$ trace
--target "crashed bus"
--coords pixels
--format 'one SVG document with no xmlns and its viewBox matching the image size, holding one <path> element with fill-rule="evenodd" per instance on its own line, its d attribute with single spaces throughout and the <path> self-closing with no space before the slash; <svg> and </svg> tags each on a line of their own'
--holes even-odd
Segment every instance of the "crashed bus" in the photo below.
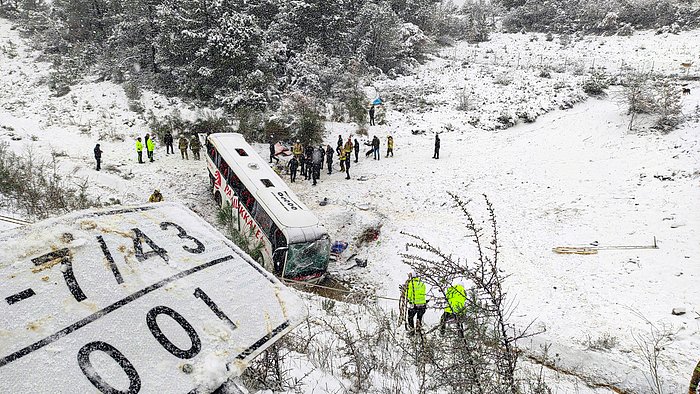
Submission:
<svg viewBox="0 0 700 394">
<path fill-rule="evenodd" d="M 298 199 L 285 183 L 253 148 L 247 143 L 242 135 L 237 133 L 216 133 L 208 135 L 206 143 L 207 153 L 207 165 L 213 194 L 218 206 L 227 209 L 232 209 L 233 225 L 240 235 L 247 238 L 252 246 L 248 249 L 257 251 L 253 257 L 264 267 L 282 279 L 315 283 L 321 281 L 326 275 L 330 254 L 331 243 L 328 234 L 315 214 Z"/>
</svg>

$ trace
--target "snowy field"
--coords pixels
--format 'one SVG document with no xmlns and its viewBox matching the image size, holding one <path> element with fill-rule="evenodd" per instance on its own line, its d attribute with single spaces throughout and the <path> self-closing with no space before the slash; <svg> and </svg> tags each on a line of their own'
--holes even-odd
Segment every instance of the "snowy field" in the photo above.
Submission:
<svg viewBox="0 0 700 394">
<path fill-rule="evenodd" d="M 518 304 L 512 321 L 521 328 L 534 321 L 533 328 L 545 331 L 522 345 L 527 355 L 538 355 L 541 344 L 551 343 L 559 373 L 551 375 L 555 392 L 649 392 L 633 335 L 649 331 L 645 320 L 672 328 L 673 342 L 664 351 L 663 377 L 669 393 L 685 390 L 700 350 L 700 289 L 697 285 L 700 274 L 700 124 L 692 121 L 667 135 L 627 133 L 628 119 L 615 99 L 617 90 L 612 88 L 607 99 L 585 99 L 579 84 L 592 64 L 614 74 L 625 66 L 681 74 L 679 63 L 700 59 L 699 32 L 657 36 L 644 31 L 631 37 L 583 37 L 562 49 L 558 39 L 548 43 L 543 36 L 495 34 L 491 42 L 475 46 L 463 44 L 445 50 L 417 70 L 415 75 L 376 82 L 366 90 L 380 92 L 387 101 L 386 125 L 369 127 L 369 137 L 379 136 L 385 154 L 387 134 L 395 136 L 394 158 L 364 159 L 351 167 L 352 180 L 346 180 L 336 169 L 330 177 L 323 172 L 318 187 L 302 181 L 291 187 L 321 217 L 334 240 L 347 240 L 351 245 L 346 254 L 368 259 L 369 267 L 347 270 L 348 262 L 330 267 L 333 274 L 375 294 L 395 298 L 408 270 L 399 255 L 408 239 L 400 231 L 419 235 L 458 255 L 464 244 L 463 220 L 447 192 L 472 200 L 472 213 L 481 220 L 486 218 L 481 195 L 486 194 L 496 210 L 502 246 L 501 267 L 509 276 L 506 284 L 509 296 Z M 132 141 L 148 132 L 144 118 L 129 111 L 123 88 L 108 82 L 79 84 L 64 97 L 52 97 L 46 83 L 49 65 L 35 60 L 37 56 L 6 20 L 0 20 L 0 49 L 14 43 L 16 55 L 0 50 L 0 142 L 7 142 L 14 152 L 57 157 L 61 173 L 93 183 L 92 194 L 103 202 L 143 203 L 157 187 L 168 201 L 180 201 L 214 225 L 215 208 L 208 189 L 207 172 L 204 161 L 184 161 L 157 146 L 154 163 L 137 164 Z M 308 360 L 299 359 L 299 371 L 314 370 L 305 380 L 307 392 L 336 392 L 347 384 Z M 612 250 L 589 256 L 553 254 L 552 247 L 587 245 L 650 245 L 656 236 L 659 250 Z M 178 101 L 144 92 L 143 107 L 162 117 L 177 108 L 184 117 L 194 118 L 199 112 Z M 498 116 L 517 107 L 540 118 L 533 122 L 495 131 Z M 379 241 L 358 249 L 352 241 L 367 226 L 382 224 Z M 352 124 L 329 123 L 326 143 L 334 145 L 339 133 L 346 137 L 358 128 Z M 690 82 L 692 94 L 683 98 L 684 113 L 692 114 L 700 103 L 700 82 Z M 616 340 L 610 350 L 591 350 L 587 344 L 605 336 Z M 103 149 L 103 172 L 95 172 L 92 149 L 98 141 Z M 468 90 L 474 107 L 466 111 L 458 110 L 459 94 Z M 441 131 L 442 147 L 439 160 L 431 159 L 435 131 Z M 437 323 L 441 312 L 433 309 L 425 316 L 429 327 Z M 314 313 L 321 313 L 318 297 L 306 296 Z M 551 66 L 551 78 L 539 77 L 543 63 Z M 387 311 L 398 308 L 394 301 L 377 301 Z M 688 313 L 675 317 L 670 311 L 683 306 Z M 260 145 L 259 150 L 264 156 L 268 146 Z M 16 211 L 0 214 L 21 217 Z M 317 205 L 325 197 L 331 204 Z"/>
</svg>

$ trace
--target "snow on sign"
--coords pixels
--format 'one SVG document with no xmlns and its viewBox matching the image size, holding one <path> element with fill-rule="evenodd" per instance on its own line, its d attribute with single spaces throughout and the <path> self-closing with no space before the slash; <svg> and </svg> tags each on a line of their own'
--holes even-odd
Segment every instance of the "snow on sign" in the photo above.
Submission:
<svg viewBox="0 0 700 394">
<path fill-rule="evenodd" d="M 0 234 L 0 392 L 35 393 L 155 393 L 188 393 L 213 391 L 230 376 L 240 374 L 251 359 L 303 320 L 308 312 L 301 300 L 204 221 L 180 204 L 160 203 L 147 206 L 107 211 L 84 211 Z"/>
</svg>

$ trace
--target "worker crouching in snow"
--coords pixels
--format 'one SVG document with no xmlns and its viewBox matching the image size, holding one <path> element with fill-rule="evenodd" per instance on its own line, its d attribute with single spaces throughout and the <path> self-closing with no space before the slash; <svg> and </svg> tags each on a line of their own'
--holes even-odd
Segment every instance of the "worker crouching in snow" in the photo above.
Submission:
<svg viewBox="0 0 700 394">
<path fill-rule="evenodd" d="M 449 287 L 445 293 L 447 304 L 445 308 L 439 324 L 440 333 L 444 335 L 447 321 L 451 320 L 455 320 L 457 327 L 459 336 L 464 338 L 464 331 L 463 322 L 466 312 L 465 304 L 466 302 L 466 291 L 462 285 L 457 284 Z"/>
<path fill-rule="evenodd" d="M 163 201 L 163 197 L 159 190 L 157 188 L 149 198 L 149 202 L 153 203 L 156 202 L 161 202 Z"/>
</svg>

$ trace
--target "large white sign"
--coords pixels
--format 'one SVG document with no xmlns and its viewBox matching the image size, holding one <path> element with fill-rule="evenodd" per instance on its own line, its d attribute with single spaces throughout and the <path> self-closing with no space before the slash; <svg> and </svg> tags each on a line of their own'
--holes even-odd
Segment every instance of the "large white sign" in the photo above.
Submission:
<svg viewBox="0 0 700 394">
<path fill-rule="evenodd" d="M 251 359 L 303 320 L 307 313 L 304 303 L 270 274 L 245 255 L 212 227 L 180 204 L 159 203 L 140 207 L 98 212 L 81 212 L 0 234 L 0 392 L 29 393 L 183 393 L 212 391 L 228 377 L 240 374 Z"/>
</svg>

